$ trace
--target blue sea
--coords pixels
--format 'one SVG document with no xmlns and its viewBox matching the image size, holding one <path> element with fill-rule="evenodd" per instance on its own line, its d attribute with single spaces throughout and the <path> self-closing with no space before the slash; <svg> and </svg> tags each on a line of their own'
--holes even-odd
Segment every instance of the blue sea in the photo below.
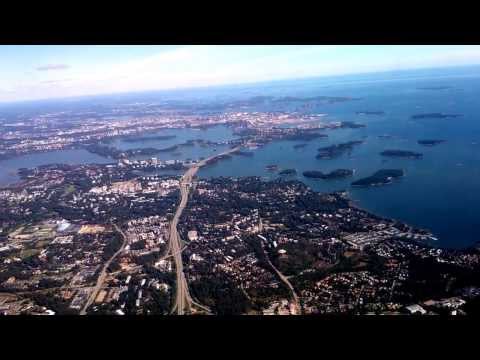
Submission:
<svg viewBox="0 0 480 360">
<path fill-rule="evenodd" d="M 418 227 L 429 229 L 439 240 L 432 245 L 459 249 L 480 241 L 477 226 L 480 222 L 480 213 L 477 208 L 480 203 L 480 104 L 478 100 L 480 93 L 480 67 L 463 67 L 465 68 L 422 70 L 273 82 L 269 83 L 181 91 L 182 102 L 191 99 L 205 101 L 243 99 L 259 95 L 308 97 L 321 96 L 341 96 L 358 98 L 360 100 L 315 106 L 307 112 L 327 114 L 321 121 L 352 121 L 365 124 L 365 128 L 326 131 L 330 137 L 307 142 L 277 141 L 255 150 L 253 157 L 236 156 L 199 170 L 199 177 L 258 175 L 269 179 L 279 176 L 266 170 L 266 165 L 275 164 L 281 169 L 294 168 L 299 174 L 295 177 L 317 191 L 325 192 L 347 190 L 358 206 L 382 216 L 397 219 Z M 4 184 L 15 180 L 15 168 L 34 166 L 44 163 L 64 161 L 70 163 L 109 162 L 109 160 L 80 150 L 69 150 L 64 152 L 34 154 L 0 162 L 0 182 Z M 118 140 L 113 144 L 123 149 L 143 147 L 165 147 L 200 138 L 216 141 L 235 138 L 231 131 L 222 125 L 205 130 L 173 129 L 157 133 L 163 135 L 177 135 L 173 140 L 149 140 L 133 143 Z M 382 168 L 400 168 L 405 170 L 405 176 L 388 185 L 368 188 L 351 188 L 350 182 L 369 175 Z M 356 146 L 352 152 L 331 160 L 316 160 L 317 148 L 351 140 L 365 140 L 363 144 Z M 332 171 L 338 168 L 355 169 L 354 178 L 342 180 L 316 180 L 304 178 L 301 173 L 306 170 Z M 176 158 L 180 159 L 205 157 L 224 148 L 203 148 L 197 145 L 180 149 L 174 153 L 161 153 L 159 159 Z M 385 149 L 417 150 L 425 155 L 419 160 L 384 158 L 378 154 Z M 462 114 L 462 117 L 441 119 L 411 119 L 412 115 L 420 113 Z M 441 139 L 447 142 L 431 147 L 417 145 L 418 139 Z M 356 115 L 357 111 L 384 111 L 385 115 Z M 256 110 L 261 111 L 285 110 L 266 105 Z M 426 87 L 449 87 L 441 90 L 420 89 Z M 304 148 L 294 149 L 294 144 L 307 143 Z M 294 107 L 287 109 L 302 112 L 306 110 Z M 158 97 L 163 98 L 167 93 L 159 92 Z"/>
</svg>

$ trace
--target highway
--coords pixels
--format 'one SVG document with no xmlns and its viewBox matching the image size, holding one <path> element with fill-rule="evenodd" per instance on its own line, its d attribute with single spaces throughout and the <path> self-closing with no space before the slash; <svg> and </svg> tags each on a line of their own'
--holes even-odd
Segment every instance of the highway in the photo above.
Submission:
<svg viewBox="0 0 480 360">
<path fill-rule="evenodd" d="M 114 253 L 110 259 L 105 263 L 94 287 L 86 303 L 80 312 L 80 315 L 86 315 L 86 311 L 90 305 L 94 302 L 96 297 L 98 293 L 102 287 L 107 275 L 107 271 L 109 266 L 112 262 L 124 249 L 127 243 L 127 238 L 123 231 L 115 224 L 112 225 L 123 237 L 123 241 L 122 245 L 118 251 Z"/>
<path fill-rule="evenodd" d="M 174 259 L 176 272 L 176 296 L 174 305 L 172 309 L 172 313 L 176 312 L 179 315 L 183 315 L 191 312 L 193 305 L 209 313 L 209 309 L 193 301 L 190 295 L 183 268 L 183 263 L 181 253 L 181 239 L 177 228 L 180 217 L 188 201 L 188 197 L 192 180 L 199 168 L 207 164 L 207 162 L 221 156 L 234 152 L 240 148 L 240 146 L 205 159 L 190 167 L 182 177 L 180 183 L 181 200 L 170 225 L 169 240 L 169 250 Z"/>
</svg>

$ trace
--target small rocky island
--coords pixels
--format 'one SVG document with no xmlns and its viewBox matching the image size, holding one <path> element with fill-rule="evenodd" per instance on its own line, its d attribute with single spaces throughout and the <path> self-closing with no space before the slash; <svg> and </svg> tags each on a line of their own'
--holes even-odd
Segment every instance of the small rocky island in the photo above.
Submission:
<svg viewBox="0 0 480 360">
<path fill-rule="evenodd" d="M 297 173 L 296 169 L 286 169 L 279 171 L 278 175 L 285 176 L 296 175 Z"/>
<path fill-rule="evenodd" d="M 364 143 L 361 139 L 356 141 L 352 141 L 344 143 L 336 144 L 330 146 L 319 148 L 318 151 L 319 152 L 316 157 L 318 159 L 332 159 L 340 156 L 346 152 L 348 152 L 352 150 L 354 146 Z"/>
<path fill-rule="evenodd" d="M 419 87 L 416 89 L 421 90 L 445 90 L 453 88 L 452 86 L 429 86 L 427 87 Z"/>
<path fill-rule="evenodd" d="M 254 153 L 250 151 L 246 151 L 239 150 L 232 152 L 233 155 L 237 155 L 247 157 L 253 157 L 254 155 Z"/>
<path fill-rule="evenodd" d="M 386 150 L 382 152 L 381 151 L 380 155 L 388 157 L 401 157 L 413 159 L 418 159 L 424 156 L 422 155 L 424 154 L 416 152 L 405 150 Z"/>
<path fill-rule="evenodd" d="M 425 146 L 434 146 L 445 142 L 447 140 L 431 139 L 425 139 L 421 140 L 418 140 L 418 144 Z"/>
<path fill-rule="evenodd" d="M 454 114 L 434 113 L 425 113 L 423 114 L 416 114 L 411 116 L 412 119 L 436 119 L 455 118 L 463 116 L 460 114 Z"/>
<path fill-rule="evenodd" d="M 320 171 L 307 171 L 303 172 L 303 176 L 309 178 L 322 179 L 327 180 L 340 179 L 352 176 L 353 174 L 353 170 L 347 169 L 338 169 L 328 173 L 324 173 Z"/>
<path fill-rule="evenodd" d="M 308 145 L 305 143 L 301 143 L 303 144 L 297 144 L 293 145 L 293 148 L 296 149 L 300 149 L 305 147 Z"/>
<path fill-rule="evenodd" d="M 357 181 L 352 182 L 351 186 L 374 186 L 383 185 L 391 183 L 395 179 L 404 176 L 404 171 L 401 169 L 381 169 L 376 172 L 371 176 L 357 180 Z"/>
<path fill-rule="evenodd" d="M 274 164 L 269 164 L 271 165 L 268 165 L 265 167 L 267 171 L 274 172 L 278 170 L 278 165 Z"/>
<path fill-rule="evenodd" d="M 353 122 L 349 121 L 342 121 L 340 125 L 340 128 L 349 128 L 353 129 L 358 128 L 362 128 L 366 127 L 366 125 Z"/>
</svg>

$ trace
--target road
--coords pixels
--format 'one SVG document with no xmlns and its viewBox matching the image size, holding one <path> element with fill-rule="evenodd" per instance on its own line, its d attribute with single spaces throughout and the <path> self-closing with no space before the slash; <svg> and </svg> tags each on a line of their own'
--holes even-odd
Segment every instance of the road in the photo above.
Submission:
<svg viewBox="0 0 480 360">
<path fill-rule="evenodd" d="M 127 243 L 127 238 L 123 231 L 115 224 L 112 226 L 123 236 L 123 241 L 122 245 L 118 251 L 114 253 L 110 259 L 105 263 L 94 287 L 86 303 L 80 312 L 80 315 L 86 315 L 86 311 L 90 305 L 94 302 L 96 297 L 98 293 L 102 287 L 107 275 L 107 271 L 109 266 L 112 262 L 124 249 Z"/>
<path fill-rule="evenodd" d="M 193 301 L 190 295 L 186 279 L 183 268 L 183 263 L 181 253 L 181 239 L 177 228 L 180 217 L 188 201 L 188 197 L 191 183 L 193 178 L 197 172 L 202 166 L 206 165 L 208 161 L 212 160 L 220 156 L 226 155 L 239 149 L 239 146 L 226 151 L 203 160 L 190 167 L 182 177 L 180 183 L 181 200 L 170 225 L 169 240 L 169 250 L 174 258 L 176 273 L 176 296 L 174 305 L 172 309 L 172 313 L 175 312 L 179 315 L 183 315 L 192 311 L 192 304 L 205 311 L 209 312 L 209 309 Z"/>
<path fill-rule="evenodd" d="M 274 271 L 282 282 L 288 287 L 291 293 L 292 298 L 295 309 L 293 315 L 300 315 L 301 313 L 301 308 L 299 298 L 295 291 L 295 290 L 287 277 L 280 272 L 271 262 L 264 248 L 263 240 L 262 239 L 261 243 L 265 258 L 268 264 Z"/>
</svg>

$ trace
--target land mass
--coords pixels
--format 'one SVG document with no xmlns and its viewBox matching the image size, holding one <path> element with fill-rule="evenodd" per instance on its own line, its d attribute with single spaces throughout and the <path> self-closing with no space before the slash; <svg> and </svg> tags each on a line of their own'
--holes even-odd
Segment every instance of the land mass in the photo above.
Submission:
<svg viewBox="0 0 480 360">
<path fill-rule="evenodd" d="M 347 97 L 338 97 L 326 96 L 306 97 L 304 98 L 300 97 L 296 97 L 289 96 L 285 97 L 281 97 L 274 100 L 272 101 L 277 103 L 282 102 L 317 102 L 331 104 L 339 102 L 344 102 L 349 101 L 360 100 L 359 98 Z"/>
<path fill-rule="evenodd" d="M 391 183 L 393 179 L 398 178 L 404 176 L 404 171 L 401 169 L 381 169 L 376 172 L 371 176 L 357 180 L 357 181 L 352 182 L 351 186 L 374 186 L 387 184 Z"/>
<path fill-rule="evenodd" d="M 357 111 L 356 114 L 359 115 L 383 115 L 386 113 L 383 111 Z"/>
<path fill-rule="evenodd" d="M 444 90 L 454 88 L 451 86 L 431 86 L 429 87 L 419 87 L 416 89 L 421 90 Z"/>
<path fill-rule="evenodd" d="M 297 144 L 293 146 L 294 149 L 298 149 L 306 147 L 308 145 L 305 143 L 301 144 Z"/>
<path fill-rule="evenodd" d="M 436 119 L 455 118 L 463 116 L 460 114 L 454 114 L 434 113 L 425 113 L 423 114 L 416 114 L 411 116 L 412 119 Z"/>
<path fill-rule="evenodd" d="M 338 169 L 328 173 L 324 173 L 320 171 L 307 171 L 303 172 L 303 176 L 309 178 L 317 178 L 327 180 L 335 179 L 339 179 L 349 177 L 353 175 L 353 170 L 347 169 Z"/>
<path fill-rule="evenodd" d="M 277 174 L 282 175 L 296 175 L 297 173 L 296 169 L 285 169 L 281 171 Z"/>
<path fill-rule="evenodd" d="M 247 157 L 253 157 L 254 155 L 254 153 L 249 151 L 244 151 L 238 150 L 234 152 L 232 152 L 233 155 L 237 155 Z"/>
<path fill-rule="evenodd" d="M 353 122 L 349 121 L 342 121 L 340 127 L 343 128 L 353 128 L 351 129 L 358 128 L 362 128 L 366 127 L 366 125 Z"/>
<path fill-rule="evenodd" d="M 318 149 L 319 154 L 315 157 L 318 159 L 330 159 L 335 158 L 340 156 L 346 152 L 351 151 L 355 145 L 358 145 L 363 143 L 363 141 L 359 140 L 355 141 L 350 141 L 345 143 L 335 144 L 330 146 L 324 147 Z"/>
<path fill-rule="evenodd" d="M 329 136 L 326 134 L 316 133 L 302 132 L 297 134 L 287 135 L 284 138 L 284 140 L 297 141 L 310 141 L 319 138 L 326 138 Z"/>
<path fill-rule="evenodd" d="M 164 140 L 168 140 L 176 138 L 176 135 L 160 135 L 158 136 L 145 136 L 139 137 L 125 138 L 123 141 L 125 142 L 132 143 L 148 141 L 152 141 L 157 140 L 161 141 Z"/>
<path fill-rule="evenodd" d="M 431 139 L 424 139 L 422 140 L 418 140 L 418 144 L 425 146 L 434 146 L 442 143 L 446 141 L 447 140 Z"/>
<path fill-rule="evenodd" d="M 413 158 L 417 159 L 422 157 L 424 155 L 421 153 L 404 150 L 386 150 L 380 153 L 382 156 L 393 157 L 400 157 Z"/>
</svg>

